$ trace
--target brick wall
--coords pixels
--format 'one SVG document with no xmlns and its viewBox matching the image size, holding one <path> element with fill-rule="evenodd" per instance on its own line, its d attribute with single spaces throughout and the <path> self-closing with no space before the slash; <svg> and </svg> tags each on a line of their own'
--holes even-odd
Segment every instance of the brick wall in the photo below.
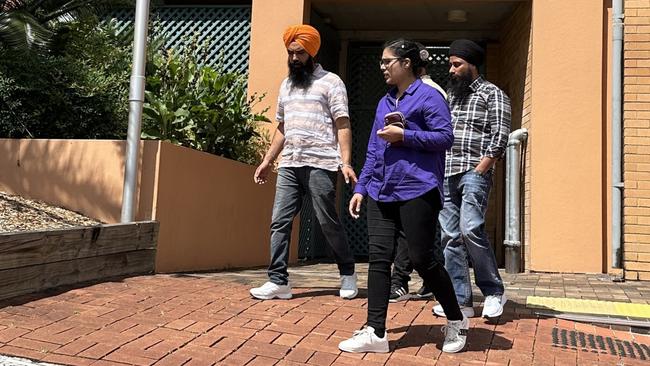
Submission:
<svg viewBox="0 0 650 366">
<path fill-rule="evenodd" d="M 624 258 L 625 278 L 635 280 L 650 280 L 650 0 L 628 0 L 624 2 L 625 14 L 624 61 L 624 177 L 625 184 L 624 197 Z"/>
<path fill-rule="evenodd" d="M 511 99 L 512 115 L 512 130 L 520 128 L 527 128 L 530 134 L 525 152 L 525 167 L 530 167 L 531 142 L 534 138 L 531 128 L 530 118 L 531 104 L 532 35 L 531 29 L 532 3 L 521 3 L 504 25 L 501 32 L 500 49 L 501 58 L 499 72 L 499 84 Z M 530 218 L 530 169 L 524 168 L 524 191 L 521 197 L 524 201 L 522 227 L 522 240 L 524 259 L 524 269 L 528 271 L 530 262 L 530 232 L 529 228 Z"/>
</svg>

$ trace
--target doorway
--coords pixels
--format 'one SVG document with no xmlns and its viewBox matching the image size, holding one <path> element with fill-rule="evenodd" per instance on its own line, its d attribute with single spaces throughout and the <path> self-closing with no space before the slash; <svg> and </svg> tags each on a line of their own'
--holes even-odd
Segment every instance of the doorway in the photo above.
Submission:
<svg viewBox="0 0 650 366">
<path fill-rule="evenodd" d="M 356 172 L 359 173 L 364 164 L 369 136 L 371 130 L 378 101 L 385 95 L 388 89 L 378 65 L 378 61 L 381 57 L 382 43 L 367 43 L 359 42 L 349 44 L 348 53 L 346 83 L 348 90 L 349 105 L 353 136 L 352 164 Z M 367 258 L 368 254 L 368 242 L 365 209 L 364 205 L 359 219 L 353 219 L 342 210 L 341 219 L 345 228 L 348 239 L 356 257 Z M 432 58 L 428 67 L 427 72 L 435 82 L 442 86 L 446 85 L 448 77 L 448 45 L 431 45 L 424 43 Z M 345 209 L 353 193 L 351 186 L 344 185 L 340 195 L 340 207 Z"/>
</svg>

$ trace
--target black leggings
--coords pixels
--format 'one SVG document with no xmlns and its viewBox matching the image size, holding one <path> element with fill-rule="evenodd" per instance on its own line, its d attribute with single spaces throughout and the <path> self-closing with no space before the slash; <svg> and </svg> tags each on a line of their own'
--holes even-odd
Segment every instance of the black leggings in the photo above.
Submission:
<svg viewBox="0 0 650 366">
<path fill-rule="evenodd" d="M 408 284 L 411 279 L 410 275 L 413 271 L 413 267 L 409 258 L 408 244 L 403 232 L 402 230 L 398 235 L 397 244 L 391 278 L 391 287 L 404 287 L 408 290 Z M 444 258 L 443 249 L 441 243 L 441 228 L 439 222 L 432 223 L 437 226 L 434 247 L 434 253 L 436 261 L 444 264 Z"/>
<path fill-rule="evenodd" d="M 439 192 L 436 188 L 415 199 L 398 202 L 377 202 L 369 197 L 367 211 L 369 242 L 368 297 L 368 317 L 367 324 L 375 329 L 375 333 L 380 337 L 384 335 L 390 288 L 391 265 L 394 258 L 397 238 L 400 230 L 404 231 L 408 245 L 409 258 L 414 268 L 423 280 L 426 286 L 431 289 L 443 308 L 448 320 L 462 320 L 463 316 L 458 305 L 451 280 L 442 263 L 434 253 L 436 242 L 437 229 L 435 224 L 441 207 Z"/>
</svg>

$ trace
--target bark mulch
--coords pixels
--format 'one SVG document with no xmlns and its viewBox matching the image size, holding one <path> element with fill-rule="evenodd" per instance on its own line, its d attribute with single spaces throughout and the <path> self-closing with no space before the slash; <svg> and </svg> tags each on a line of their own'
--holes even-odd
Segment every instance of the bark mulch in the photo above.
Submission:
<svg viewBox="0 0 650 366">
<path fill-rule="evenodd" d="M 0 192 L 0 233 L 31 231 L 67 228 L 81 226 L 90 226 L 101 224 L 101 222 L 84 216 L 76 212 L 42 202 Z"/>
</svg>

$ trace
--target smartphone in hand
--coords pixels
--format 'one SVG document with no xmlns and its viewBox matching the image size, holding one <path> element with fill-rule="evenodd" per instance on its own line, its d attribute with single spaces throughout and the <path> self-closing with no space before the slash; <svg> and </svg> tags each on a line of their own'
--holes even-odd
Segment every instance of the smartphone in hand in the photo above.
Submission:
<svg viewBox="0 0 650 366">
<path fill-rule="evenodd" d="M 406 128 L 406 120 L 404 116 L 401 112 L 397 111 L 393 112 L 391 112 L 385 115 L 384 118 L 385 126 L 393 125 L 401 128 L 404 129 Z"/>
</svg>

